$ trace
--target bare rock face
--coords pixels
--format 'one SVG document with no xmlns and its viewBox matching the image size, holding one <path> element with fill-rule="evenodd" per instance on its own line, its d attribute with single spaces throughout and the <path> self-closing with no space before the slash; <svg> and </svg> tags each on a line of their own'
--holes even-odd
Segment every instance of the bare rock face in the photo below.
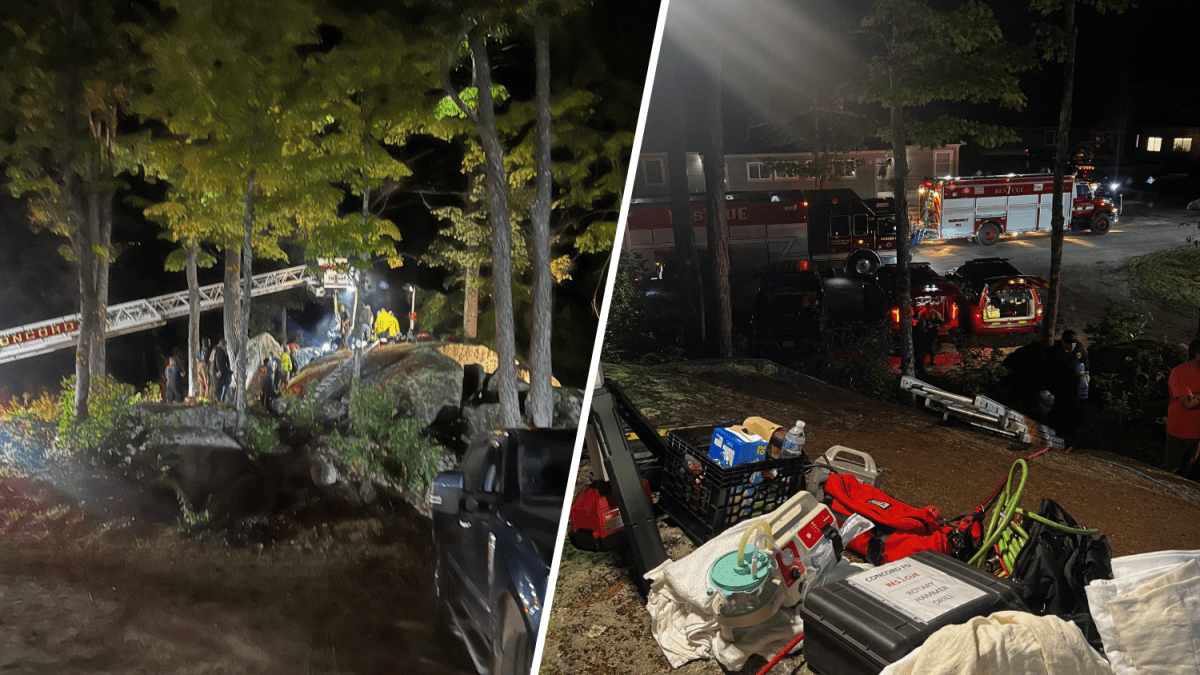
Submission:
<svg viewBox="0 0 1200 675">
<path fill-rule="evenodd" d="M 409 352 L 406 356 L 382 369 L 373 380 L 387 386 L 395 386 L 399 408 L 404 415 L 419 420 L 424 427 L 431 424 L 444 407 L 458 408 L 462 394 L 463 378 L 463 368 L 453 359 L 428 348 L 421 348 Z"/>
</svg>

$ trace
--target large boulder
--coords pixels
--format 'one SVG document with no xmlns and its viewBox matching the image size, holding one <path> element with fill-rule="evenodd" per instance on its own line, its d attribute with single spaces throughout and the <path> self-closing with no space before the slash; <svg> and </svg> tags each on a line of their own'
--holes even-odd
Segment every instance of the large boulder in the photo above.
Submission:
<svg viewBox="0 0 1200 675">
<path fill-rule="evenodd" d="M 236 413 L 217 405 L 202 405 L 184 406 L 161 403 L 144 403 L 137 406 L 141 423 L 163 429 L 172 428 L 205 428 L 231 435 L 234 431 L 236 424 Z"/>
<path fill-rule="evenodd" d="M 472 406 L 463 406 L 462 411 L 462 416 L 466 421 L 467 430 L 464 440 L 464 447 L 476 438 L 493 430 L 501 427 L 500 405 L 496 403 L 483 403 Z"/>
<path fill-rule="evenodd" d="M 259 469 L 237 442 L 220 431 L 199 427 L 164 428 L 151 434 L 151 438 L 130 459 L 132 473 L 145 479 L 156 481 L 160 475 L 165 475 L 196 510 L 205 509 L 211 499 L 249 478 L 256 479 L 262 477 Z"/>
<path fill-rule="evenodd" d="M 554 390 L 555 400 L 552 426 L 558 428 L 577 428 L 580 423 L 583 399 L 583 392 L 579 389 L 567 387 L 556 387 Z"/>
<path fill-rule="evenodd" d="M 445 407 L 456 409 L 460 404 L 463 382 L 463 369 L 455 360 L 428 348 L 421 348 L 412 351 L 403 358 L 382 369 L 372 380 L 388 386 L 394 386 L 399 400 L 397 405 L 404 414 L 420 421 L 424 427 L 430 425 Z"/>
</svg>

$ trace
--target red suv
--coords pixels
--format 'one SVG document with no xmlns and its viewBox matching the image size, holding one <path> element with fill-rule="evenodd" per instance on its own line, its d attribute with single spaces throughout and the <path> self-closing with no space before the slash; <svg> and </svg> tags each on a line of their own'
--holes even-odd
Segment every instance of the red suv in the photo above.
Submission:
<svg viewBox="0 0 1200 675">
<path fill-rule="evenodd" d="M 948 279 L 938 274 L 926 263 L 911 263 L 911 320 L 915 324 L 921 316 L 940 322 L 939 333 L 943 335 L 959 325 L 960 306 L 964 304 L 963 296 L 958 287 Z M 881 267 L 863 283 L 864 318 L 869 321 L 888 318 L 895 332 L 899 333 L 901 315 L 896 294 L 896 265 L 886 265 Z"/>
<path fill-rule="evenodd" d="M 947 275 L 961 290 L 964 307 L 970 329 L 977 334 L 1025 333 L 1033 332 L 1043 321 L 1043 306 L 1037 291 L 1048 288 L 1048 282 L 1041 277 L 1024 275 L 1004 258 L 981 258 L 968 261 Z"/>
</svg>

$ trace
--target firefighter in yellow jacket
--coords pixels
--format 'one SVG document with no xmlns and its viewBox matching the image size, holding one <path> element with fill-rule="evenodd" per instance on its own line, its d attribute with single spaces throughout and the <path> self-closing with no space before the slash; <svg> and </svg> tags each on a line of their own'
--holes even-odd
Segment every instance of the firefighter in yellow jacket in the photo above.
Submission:
<svg viewBox="0 0 1200 675">
<path fill-rule="evenodd" d="M 391 312 L 386 309 L 380 309 L 376 317 L 374 325 L 374 339 L 386 342 L 390 341 L 396 337 L 400 332 L 400 326 L 398 320 Z"/>
</svg>

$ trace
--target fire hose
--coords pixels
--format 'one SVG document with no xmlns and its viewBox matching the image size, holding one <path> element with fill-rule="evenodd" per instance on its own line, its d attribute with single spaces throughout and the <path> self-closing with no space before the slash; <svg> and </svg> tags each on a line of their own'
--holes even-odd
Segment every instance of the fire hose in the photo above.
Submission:
<svg viewBox="0 0 1200 675">
<path fill-rule="evenodd" d="M 1027 521 L 1034 521 L 1064 533 L 1086 536 L 1093 536 L 1099 533 L 1099 529 L 1070 527 L 1053 521 L 1021 508 L 1019 504 L 1025 488 L 1028 475 L 1028 466 L 1025 459 L 1017 459 L 1012 466 L 1000 492 L 981 546 L 968 563 L 983 569 L 994 547 L 1005 576 L 1009 574 L 1019 552 L 1029 539 L 1029 534 L 1021 524 Z M 1013 480 L 1020 471 L 1019 482 Z"/>
</svg>

